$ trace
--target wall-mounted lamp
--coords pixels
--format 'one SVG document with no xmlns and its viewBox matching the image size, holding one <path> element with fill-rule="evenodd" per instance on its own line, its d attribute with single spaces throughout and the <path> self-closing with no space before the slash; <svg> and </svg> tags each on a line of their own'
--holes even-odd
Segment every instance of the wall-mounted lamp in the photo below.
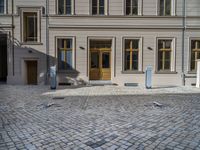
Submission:
<svg viewBox="0 0 200 150">
<path fill-rule="evenodd" d="M 81 46 L 79 48 L 82 50 L 86 49 L 85 48 Z"/>
<path fill-rule="evenodd" d="M 147 46 L 148 50 L 153 50 L 153 48 L 149 47 L 148 48 Z"/>
</svg>

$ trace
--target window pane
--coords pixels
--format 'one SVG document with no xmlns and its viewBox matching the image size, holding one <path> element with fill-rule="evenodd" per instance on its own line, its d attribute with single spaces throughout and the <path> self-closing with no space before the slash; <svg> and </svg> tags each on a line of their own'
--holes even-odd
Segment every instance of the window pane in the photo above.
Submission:
<svg viewBox="0 0 200 150">
<path fill-rule="evenodd" d="M 4 13 L 4 0 L 0 0 L 0 13 Z"/>
<path fill-rule="evenodd" d="M 38 31 L 37 26 L 37 13 L 24 13 L 24 36 L 25 34 L 24 39 L 25 42 L 30 41 L 37 41 L 37 29 Z"/>
<path fill-rule="evenodd" d="M 110 68 L 110 53 L 103 53 L 102 56 L 102 68 Z"/>
<path fill-rule="evenodd" d="M 159 51 L 158 56 L 158 70 L 162 70 L 163 62 L 163 52 L 161 51 Z"/>
<path fill-rule="evenodd" d="M 72 68 L 72 50 L 67 50 L 66 53 L 66 68 L 67 70 L 71 70 Z"/>
<path fill-rule="evenodd" d="M 68 39 L 67 42 L 67 48 L 70 48 L 68 49 L 72 48 L 72 39 Z"/>
<path fill-rule="evenodd" d="M 92 9 L 92 13 L 93 15 L 97 15 L 97 7 L 93 7 Z"/>
<path fill-rule="evenodd" d="M 71 6 L 67 6 L 66 9 L 66 14 L 69 15 L 71 14 Z"/>
<path fill-rule="evenodd" d="M 171 52 L 167 51 L 166 53 L 165 51 L 165 68 L 163 69 L 170 70 L 171 62 L 170 64 L 171 60 Z"/>
<path fill-rule="evenodd" d="M 67 6 L 71 6 L 71 0 L 66 0 L 66 4 Z"/>
<path fill-rule="evenodd" d="M 171 0 L 165 0 L 165 4 L 166 2 L 165 7 L 165 15 L 171 15 Z"/>
<path fill-rule="evenodd" d="M 99 0 L 99 5 L 100 7 L 104 7 L 104 0 Z"/>
<path fill-rule="evenodd" d="M 70 15 L 71 13 L 71 0 L 66 0 L 66 14 Z"/>
<path fill-rule="evenodd" d="M 133 7 L 132 9 L 132 13 L 133 15 L 137 15 L 138 13 L 138 8 L 137 7 Z"/>
<path fill-rule="evenodd" d="M 130 49 L 131 48 L 130 43 L 131 45 L 131 40 L 125 40 L 125 49 Z"/>
<path fill-rule="evenodd" d="M 92 52 L 91 55 L 91 68 L 99 68 L 99 53 L 97 52 Z"/>
<path fill-rule="evenodd" d="M 172 41 L 170 40 L 166 40 L 165 43 L 165 47 L 166 49 L 170 49 L 171 47 L 171 45 Z"/>
<path fill-rule="evenodd" d="M 138 13 L 138 0 L 132 0 L 132 14 L 137 15 Z"/>
<path fill-rule="evenodd" d="M 92 14 L 95 15 L 97 14 L 97 0 L 92 0 Z"/>
<path fill-rule="evenodd" d="M 100 7 L 99 9 L 99 13 L 100 15 L 104 15 L 104 7 Z"/>
<path fill-rule="evenodd" d="M 196 64 L 195 57 L 195 52 L 192 52 L 191 55 L 191 70 L 195 70 L 195 62 Z"/>
<path fill-rule="evenodd" d="M 73 56 L 72 43 L 72 39 L 59 39 L 58 42 L 58 68 L 61 70 L 71 70 L 73 67 Z"/>
<path fill-rule="evenodd" d="M 64 14 L 64 0 L 59 0 L 58 3 L 58 14 Z"/>
<path fill-rule="evenodd" d="M 133 58 L 132 63 L 132 70 L 138 70 L 138 52 L 136 51 L 135 50 L 132 54 L 132 60 Z"/>
<path fill-rule="evenodd" d="M 132 48 L 134 49 L 138 49 L 139 47 L 139 40 L 132 40 Z"/>
<path fill-rule="evenodd" d="M 126 15 L 131 15 L 131 7 L 126 7 Z"/>
<path fill-rule="evenodd" d="M 165 48 L 163 46 L 163 42 L 165 41 L 161 40 L 158 40 L 158 48 L 159 50 Z"/>
<path fill-rule="evenodd" d="M 59 69 L 64 70 L 65 68 L 65 51 L 59 50 L 58 56 L 58 60 L 60 61 L 58 61 Z"/>
<path fill-rule="evenodd" d="M 126 15 L 131 15 L 131 0 L 126 0 Z"/>
<path fill-rule="evenodd" d="M 160 14 L 161 16 L 165 15 L 164 10 L 164 4 L 165 6 L 164 1 L 165 0 L 160 0 Z"/>
<path fill-rule="evenodd" d="M 196 41 L 194 40 L 192 40 L 191 43 L 191 48 L 194 49 L 196 48 L 196 43 L 195 45 Z"/>
<path fill-rule="evenodd" d="M 129 51 L 125 51 L 125 70 L 130 70 L 130 52 Z"/>
<path fill-rule="evenodd" d="M 200 41 L 197 41 L 197 49 L 200 49 Z"/>
<path fill-rule="evenodd" d="M 92 7 L 97 7 L 97 0 L 92 0 Z"/>
<path fill-rule="evenodd" d="M 126 7 L 131 7 L 131 0 L 126 0 Z"/>
<path fill-rule="evenodd" d="M 132 0 L 132 6 L 134 7 L 138 7 L 138 0 Z"/>
</svg>

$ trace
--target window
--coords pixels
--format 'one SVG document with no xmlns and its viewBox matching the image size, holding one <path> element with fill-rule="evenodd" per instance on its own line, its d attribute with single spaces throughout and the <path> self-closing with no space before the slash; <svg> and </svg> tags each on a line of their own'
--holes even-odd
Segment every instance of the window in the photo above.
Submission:
<svg viewBox="0 0 200 150">
<path fill-rule="evenodd" d="M 126 15 L 138 15 L 138 0 L 126 0 Z"/>
<path fill-rule="evenodd" d="M 200 40 L 191 40 L 191 71 L 196 71 L 197 69 L 197 59 L 200 59 Z"/>
<path fill-rule="evenodd" d="M 39 13 L 35 12 L 24 12 L 23 15 L 23 23 L 24 27 L 23 25 L 24 30 L 23 35 L 24 35 L 23 40 L 25 42 L 37 42 L 38 40 L 38 16 L 37 14 Z"/>
<path fill-rule="evenodd" d="M 105 0 L 92 0 L 92 15 L 104 15 L 105 13 Z"/>
<path fill-rule="evenodd" d="M 124 60 L 125 60 L 124 65 L 124 70 L 127 71 L 138 71 L 139 69 L 139 51 L 140 53 L 139 44 L 139 39 L 125 39 L 125 45 Z"/>
<path fill-rule="evenodd" d="M 72 0 L 58 0 L 58 14 L 63 15 L 71 15 L 72 13 Z"/>
<path fill-rule="evenodd" d="M 4 0 L 0 0 L 0 14 L 3 14 L 5 11 L 5 1 Z"/>
<path fill-rule="evenodd" d="M 172 14 L 172 3 L 173 5 L 172 0 L 160 0 L 160 4 L 159 2 L 160 6 L 159 9 L 160 7 L 160 16 L 171 16 Z"/>
<path fill-rule="evenodd" d="M 72 70 L 73 68 L 73 39 L 58 39 L 58 69 L 61 70 Z"/>
<path fill-rule="evenodd" d="M 158 71 L 171 71 L 172 65 L 171 66 L 172 62 L 172 40 L 158 40 Z"/>
</svg>

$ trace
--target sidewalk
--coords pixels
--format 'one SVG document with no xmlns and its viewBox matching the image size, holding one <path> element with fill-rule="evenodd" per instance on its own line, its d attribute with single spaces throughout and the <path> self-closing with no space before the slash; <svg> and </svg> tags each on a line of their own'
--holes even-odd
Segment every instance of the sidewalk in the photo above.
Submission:
<svg viewBox="0 0 200 150">
<path fill-rule="evenodd" d="M 200 93 L 200 89 L 199 89 L 195 87 L 190 87 L 184 86 L 186 87 L 180 86 L 181 87 L 176 86 L 162 87 L 155 87 L 151 89 L 147 89 L 143 87 L 129 87 L 115 86 L 111 86 L 107 85 L 105 86 L 94 86 L 76 87 L 60 87 L 56 90 L 55 91 L 51 91 L 44 93 L 44 95 L 61 96 L 93 96 L 120 95 L 143 95 L 162 94 L 185 94 Z"/>
</svg>

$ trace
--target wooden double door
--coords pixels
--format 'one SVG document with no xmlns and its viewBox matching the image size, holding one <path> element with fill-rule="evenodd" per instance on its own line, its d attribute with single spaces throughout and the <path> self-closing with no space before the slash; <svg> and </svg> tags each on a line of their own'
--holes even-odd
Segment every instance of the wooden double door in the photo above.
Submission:
<svg viewBox="0 0 200 150">
<path fill-rule="evenodd" d="M 90 52 L 90 80 L 111 80 L 111 48 L 102 48 L 97 49 L 91 49 Z"/>
</svg>

